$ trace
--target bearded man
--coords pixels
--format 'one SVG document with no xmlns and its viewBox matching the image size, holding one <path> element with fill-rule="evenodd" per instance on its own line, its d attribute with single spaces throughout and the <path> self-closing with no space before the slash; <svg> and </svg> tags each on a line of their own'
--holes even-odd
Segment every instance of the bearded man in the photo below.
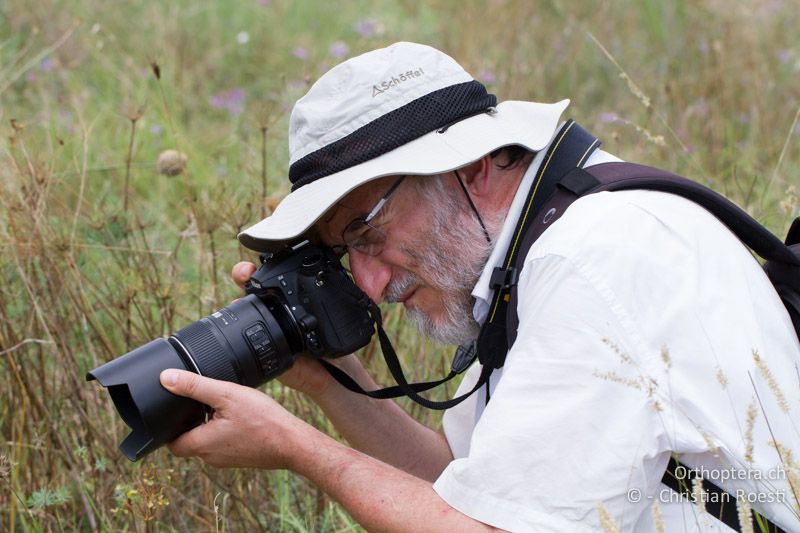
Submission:
<svg viewBox="0 0 800 533">
<path fill-rule="evenodd" d="M 373 301 L 402 303 L 421 333 L 447 344 L 468 345 L 502 305 L 511 305 L 519 323 L 503 363 L 485 378 L 482 363 L 469 367 L 457 394 L 484 388 L 444 414 L 444 435 L 422 425 L 391 401 L 369 399 L 346 390 L 316 361 L 302 357 L 279 379 L 317 402 L 352 448 L 312 428 L 259 391 L 171 369 L 161 374 L 162 384 L 176 394 L 191 397 L 216 409 L 212 420 L 175 440 L 169 447 L 178 456 L 197 456 L 216 467 L 287 468 L 305 476 L 339 502 L 367 529 L 389 531 L 464 531 L 498 529 L 525 531 L 591 531 L 614 526 L 626 531 L 689 530 L 727 526 L 661 483 L 671 455 L 710 474 L 730 468 L 762 475 L 714 480 L 726 494 L 759 495 L 753 509 L 782 528 L 799 527 L 788 480 L 768 476 L 786 466 L 777 450 L 800 452 L 795 420 L 800 399 L 797 384 L 798 341 L 785 309 L 757 262 L 725 226 L 698 205 L 671 194 L 642 190 L 593 194 L 580 198 L 533 243 L 513 273 L 503 259 L 520 247 L 517 223 L 529 215 L 526 200 L 535 196 L 541 174 L 558 162 L 554 155 L 574 123 L 560 119 L 569 101 L 550 104 L 510 101 L 499 103 L 449 56 L 428 46 L 400 43 L 346 61 L 325 74 L 294 107 L 289 130 L 291 192 L 272 215 L 239 235 L 242 244 L 260 252 L 309 238 L 347 254 L 354 281 Z M 591 142 L 574 167 L 588 169 L 620 162 Z M 350 356 L 335 361 L 366 390 L 378 387 L 355 358 Z M 234 266 L 233 278 L 242 285 L 256 268 L 248 262 Z M 494 295 L 512 285 L 517 293 L 510 303 Z M 751 525 L 747 502 L 739 504 L 742 524 Z"/>
</svg>

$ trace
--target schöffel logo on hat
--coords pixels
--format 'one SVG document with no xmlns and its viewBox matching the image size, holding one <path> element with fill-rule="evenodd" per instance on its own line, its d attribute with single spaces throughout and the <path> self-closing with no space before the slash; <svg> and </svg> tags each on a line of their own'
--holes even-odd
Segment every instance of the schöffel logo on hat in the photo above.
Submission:
<svg viewBox="0 0 800 533">
<path fill-rule="evenodd" d="M 388 80 L 384 81 L 379 84 L 373 85 L 373 89 L 372 96 L 373 98 L 377 95 L 382 93 L 399 84 L 412 79 L 425 75 L 425 73 L 421 67 L 417 67 L 416 69 L 405 72 L 392 77 Z"/>
</svg>

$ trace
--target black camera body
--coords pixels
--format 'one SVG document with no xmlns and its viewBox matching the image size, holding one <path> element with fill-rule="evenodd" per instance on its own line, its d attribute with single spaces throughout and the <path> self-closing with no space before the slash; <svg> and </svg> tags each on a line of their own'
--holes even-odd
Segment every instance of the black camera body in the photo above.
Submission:
<svg viewBox="0 0 800 533">
<path fill-rule="evenodd" d="M 297 356 L 302 354 L 315 358 L 344 356 L 366 345 L 375 332 L 371 312 L 372 300 L 355 285 L 332 249 L 306 242 L 261 257 L 262 265 L 246 284 L 246 296 L 178 331 L 166 339 L 156 339 L 89 372 L 85 379 L 96 379 L 106 387 L 120 415 L 133 430 L 120 445 L 121 452 L 133 462 L 204 421 L 208 410 L 196 401 L 169 393 L 159 383 L 159 373 L 168 368 L 181 368 L 209 377 L 255 387 L 277 376 L 292 366 Z"/>
<path fill-rule="evenodd" d="M 246 284 L 246 292 L 257 296 L 267 302 L 271 302 L 274 297 L 284 302 L 305 350 L 312 357 L 336 357 L 349 354 L 365 345 L 374 333 L 372 321 L 367 311 L 371 301 L 352 281 L 331 248 L 315 246 L 305 242 L 297 248 L 261 256 L 262 266 Z"/>
</svg>

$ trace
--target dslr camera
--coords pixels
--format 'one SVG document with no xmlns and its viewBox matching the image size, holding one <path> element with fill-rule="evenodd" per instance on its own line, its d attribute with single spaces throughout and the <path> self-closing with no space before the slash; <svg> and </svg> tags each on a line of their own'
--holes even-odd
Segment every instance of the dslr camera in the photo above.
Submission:
<svg viewBox="0 0 800 533">
<path fill-rule="evenodd" d="M 261 266 L 246 284 L 246 296 L 165 338 L 155 339 L 89 372 L 85 379 L 99 381 L 108 391 L 120 416 L 132 430 L 120 445 L 120 450 L 130 461 L 135 461 L 194 427 L 204 422 L 208 414 L 208 407 L 194 400 L 172 394 L 160 385 L 159 374 L 166 368 L 185 369 L 212 378 L 255 387 L 286 371 L 300 354 L 315 358 L 344 356 L 366 345 L 374 333 L 374 325 L 369 310 L 374 304 L 354 283 L 332 249 L 305 241 L 292 247 L 261 256 Z"/>
</svg>

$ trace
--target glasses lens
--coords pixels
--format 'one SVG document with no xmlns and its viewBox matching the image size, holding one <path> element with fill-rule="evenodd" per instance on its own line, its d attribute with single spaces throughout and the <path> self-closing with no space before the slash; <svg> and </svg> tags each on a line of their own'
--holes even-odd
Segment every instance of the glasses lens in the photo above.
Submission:
<svg viewBox="0 0 800 533">
<path fill-rule="evenodd" d="M 342 236 L 348 248 L 352 248 L 361 253 L 373 256 L 379 254 L 382 250 L 385 239 L 385 235 L 378 229 L 368 223 L 361 217 L 350 222 L 343 232 Z"/>
</svg>

